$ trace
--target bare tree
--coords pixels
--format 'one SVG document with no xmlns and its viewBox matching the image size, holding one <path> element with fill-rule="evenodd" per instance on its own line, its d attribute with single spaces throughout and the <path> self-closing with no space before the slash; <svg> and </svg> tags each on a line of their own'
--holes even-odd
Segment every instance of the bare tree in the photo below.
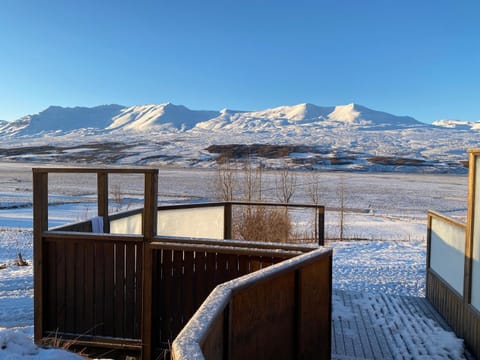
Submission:
<svg viewBox="0 0 480 360">
<path fill-rule="evenodd" d="M 256 201 L 261 201 L 262 197 L 262 179 L 263 173 L 261 164 L 255 167 L 252 163 L 250 157 L 245 163 L 243 170 L 244 196 L 244 200 L 249 202 Z"/>
<path fill-rule="evenodd" d="M 297 181 L 296 173 L 293 171 L 285 164 L 275 181 L 276 189 L 276 195 L 278 200 L 285 204 L 289 204 L 292 198 L 295 193 Z"/>
<path fill-rule="evenodd" d="M 317 206 L 320 204 L 321 195 L 321 191 L 320 178 L 319 173 L 313 170 L 309 173 L 308 177 L 308 181 L 306 191 L 312 203 Z M 313 220 L 314 230 L 313 234 L 315 239 L 318 239 L 319 234 L 318 233 L 319 215 L 318 208 L 315 208 L 313 214 L 314 222 Z"/>
<path fill-rule="evenodd" d="M 235 172 L 230 159 L 224 159 L 222 163 L 218 164 L 217 169 L 217 174 L 214 186 L 215 187 L 214 192 L 216 198 L 222 201 L 232 201 L 234 197 L 234 191 L 236 179 L 235 178 Z"/>
</svg>

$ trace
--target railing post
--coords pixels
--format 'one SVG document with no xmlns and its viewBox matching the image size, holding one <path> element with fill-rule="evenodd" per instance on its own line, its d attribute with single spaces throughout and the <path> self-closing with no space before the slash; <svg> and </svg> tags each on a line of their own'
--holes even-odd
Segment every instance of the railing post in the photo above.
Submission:
<svg viewBox="0 0 480 360">
<path fill-rule="evenodd" d="M 325 226 L 325 210 L 324 206 L 319 206 L 321 207 L 317 207 L 318 220 L 317 222 L 318 228 L 317 232 L 318 236 L 318 245 L 320 246 L 324 246 L 325 234 L 324 230 Z"/>
<path fill-rule="evenodd" d="M 145 172 L 144 199 L 143 226 L 143 234 L 144 238 L 143 247 L 143 266 L 142 273 L 143 283 L 142 306 L 142 359 L 147 360 L 151 359 L 152 353 L 152 272 L 152 250 L 150 245 L 157 231 L 157 217 L 158 207 L 157 203 L 158 187 L 158 171 Z"/>
<path fill-rule="evenodd" d="M 109 233 L 110 229 L 109 230 L 108 214 L 108 173 L 104 171 L 98 171 L 97 174 L 97 195 L 98 199 L 97 212 L 98 216 L 103 217 L 103 233 Z"/>
<path fill-rule="evenodd" d="M 232 204 L 228 202 L 224 203 L 224 239 L 232 239 Z"/>
<path fill-rule="evenodd" d="M 35 342 L 39 342 L 43 336 L 43 320 L 44 316 L 43 311 L 43 244 L 42 240 L 43 232 L 48 229 L 48 173 L 37 169 L 33 169 L 33 200 L 34 252 L 34 338 Z"/>
<path fill-rule="evenodd" d="M 464 286 L 464 303 L 469 304 L 472 300 L 472 281 L 473 263 L 472 265 L 473 258 L 474 236 L 475 231 L 479 231 L 475 227 L 475 208 L 478 204 L 475 204 L 476 193 L 477 173 L 476 159 L 479 152 L 469 151 L 469 168 L 468 191 L 467 221 L 466 229 L 465 250 Z"/>
</svg>

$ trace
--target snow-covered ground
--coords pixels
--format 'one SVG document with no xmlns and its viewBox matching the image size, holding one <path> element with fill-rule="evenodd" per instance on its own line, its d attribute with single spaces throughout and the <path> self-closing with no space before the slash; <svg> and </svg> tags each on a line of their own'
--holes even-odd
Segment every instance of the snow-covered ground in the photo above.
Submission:
<svg viewBox="0 0 480 360">
<path fill-rule="evenodd" d="M 360 241 L 331 241 L 327 244 L 334 249 L 333 285 L 335 289 L 363 292 L 371 294 L 425 296 L 426 209 L 440 210 L 461 220 L 465 216 L 467 178 L 460 175 L 382 174 L 320 173 L 318 178 L 321 185 L 321 202 L 327 206 L 326 231 L 331 238 L 336 238 L 339 230 L 339 213 L 338 190 L 340 186 L 344 189 L 345 203 L 345 237 L 364 239 Z M 0 264 L 6 264 L 6 268 L 0 271 L 0 358 L 65 358 L 65 354 L 36 348 L 31 342 L 33 331 L 33 266 L 19 267 L 12 265 L 19 252 L 32 265 L 31 178 L 30 165 L 10 164 L 0 167 Z M 95 215 L 93 199 L 95 179 L 59 178 L 52 177 L 50 192 L 52 205 L 49 210 L 51 225 L 79 220 L 86 216 L 90 217 Z M 215 171 L 198 169 L 161 169 L 159 180 L 160 199 L 168 202 L 210 198 L 213 190 L 207 184 L 211 184 Z M 304 173 L 298 173 L 294 202 L 308 202 L 307 188 L 312 178 Z M 134 202 L 141 192 L 138 179 L 122 182 L 122 193 Z M 265 196 L 275 198 L 272 185 L 276 176 L 275 172 L 266 172 L 265 177 Z"/>
</svg>

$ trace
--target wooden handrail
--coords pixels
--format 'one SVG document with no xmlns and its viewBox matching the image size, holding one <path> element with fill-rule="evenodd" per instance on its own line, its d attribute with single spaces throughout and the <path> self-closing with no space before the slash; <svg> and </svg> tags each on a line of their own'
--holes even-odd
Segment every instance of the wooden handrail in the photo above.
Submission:
<svg viewBox="0 0 480 360">
<path fill-rule="evenodd" d="M 466 227 L 466 223 L 464 223 L 458 220 L 454 219 L 451 218 L 444 214 L 435 211 L 429 210 L 427 214 L 428 217 L 439 219 L 450 224 L 460 228 L 465 229 Z"/>
<path fill-rule="evenodd" d="M 42 168 L 32 168 L 33 173 L 109 173 L 132 174 L 137 174 L 158 173 L 158 169 L 151 168 L 129 167 L 116 168 L 112 167 L 113 168 L 104 167 L 100 168 L 90 167 L 82 167 L 74 168 L 70 167 L 60 168 L 62 167 L 55 168 L 46 167 Z"/>
<path fill-rule="evenodd" d="M 317 249 L 318 245 L 300 244 L 278 243 L 238 240 L 226 240 L 208 239 L 198 238 L 176 237 L 155 236 L 153 244 L 157 242 L 180 244 L 191 244 L 204 245 L 228 247 L 247 248 L 270 249 L 284 250 L 288 251 L 307 252 Z"/>
</svg>

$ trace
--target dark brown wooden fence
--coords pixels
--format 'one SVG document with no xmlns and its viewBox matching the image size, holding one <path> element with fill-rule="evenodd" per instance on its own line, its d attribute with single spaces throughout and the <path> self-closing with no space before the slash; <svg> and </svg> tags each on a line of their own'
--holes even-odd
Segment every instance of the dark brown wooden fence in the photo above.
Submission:
<svg viewBox="0 0 480 360">
<path fill-rule="evenodd" d="M 265 269 L 257 273 L 222 284 L 215 289 L 173 343 L 172 351 L 174 360 L 182 360 L 202 358 L 211 359 L 330 359 L 331 345 L 331 272 L 332 250 L 320 249 Z"/>
<path fill-rule="evenodd" d="M 43 238 L 43 282 L 43 321 L 44 333 L 53 336 L 60 334 L 75 334 L 85 340 L 97 337 L 108 337 L 141 340 L 142 282 L 142 253 L 143 243 L 141 239 L 132 239 L 116 237 L 92 235 L 72 235 L 68 233 L 52 233 Z"/>
<path fill-rule="evenodd" d="M 145 207 L 142 211 L 143 235 L 120 235 L 91 233 L 91 225 L 88 221 L 48 230 L 48 174 L 52 169 L 34 169 L 34 239 L 35 303 L 35 342 L 41 343 L 53 337 L 62 340 L 74 339 L 77 345 L 92 348 L 119 349 L 139 358 L 150 359 L 169 346 L 191 317 L 217 285 L 314 250 L 315 246 L 181 238 L 156 237 L 156 206 L 157 172 L 149 169 L 145 171 Z M 97 175 L 99 187 L 98 213 L 107 222 L 103 229 L 108 229 L 108 201 L 104 197 L 108 189 L 108 172 L 128 173 L 133 169 L 81 169 L 81 172 L 91 172 Z M 330 296 L 330 290 L 324 287 L 321 292 L 323 313 L 330 312 Z M 323 276 L 331 277 L 331 268 L 322 267 Z M 55 172 L 74 172 L 78 169 L 55 169 Z M 324 315 L 324 326 L 330 327 L 329 319 Z M 282 297 L 283 289 L 276 287 L 278 296 Z M 303 316 L 308 317 L 309 308 L 304 308 Z M 300 284 L 295 279 L 295 289 Z"/>
<path fill-rule="evenodd" d="M 177 335 L 198 308 L 217 285 L 263 268 L 300 254 L 307 249 L 299 248 L 295 251 L 281 251 L 274 249 L 241 248 L 222 245 L 218 242 L 208 242 L 201 244 L 190 242 L 190 244 L 181 244 L 170 242 L 156 242 L 146 246 L 152 257 L 152 343 L 153 349 L 166 348 Z"/>
</svg>

